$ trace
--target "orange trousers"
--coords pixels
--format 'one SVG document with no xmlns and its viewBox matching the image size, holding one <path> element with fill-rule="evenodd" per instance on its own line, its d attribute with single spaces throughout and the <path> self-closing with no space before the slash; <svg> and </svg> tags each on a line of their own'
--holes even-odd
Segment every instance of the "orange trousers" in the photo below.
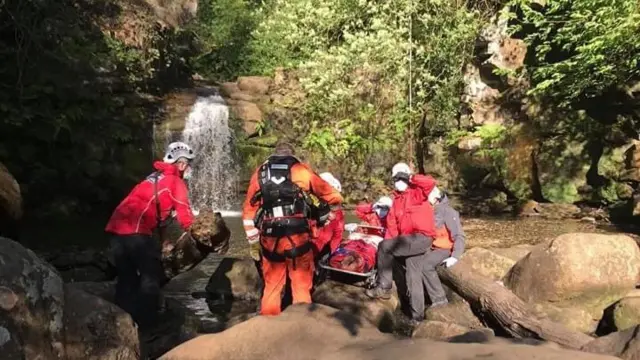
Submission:
<svg viewBox="0 0 640 360">
<path fill-rule="evenodd" d="M 293 304 L 302 303 L 311 303 L 311 291 L 313 283 L 314 269 L 314 256 L 313 251 L 310 251 L 299 257 L 295 258 L 295 269 L 294 269 L 294 259 L 287 259 L 283 262 L 272 262 L 262 256 L 262 269 L 264 281 L 264 287 L 261 302 L 261 315 L 278 315 L 281 311 L 281 306 L 282 294 L 286 283 L 287 275 L 291 281 L 291 288 Z M 298 234 L 291 237 L 297 247 L 308 240 L 308 234 Z M 281 253 L 284 250 L 291 249 L 290 243 L 284 239 L 279 242 L 277 251 Z M 265 239 L 263 245 L 269 249 L 273 249 L 273 239 Z"/>
</svg>

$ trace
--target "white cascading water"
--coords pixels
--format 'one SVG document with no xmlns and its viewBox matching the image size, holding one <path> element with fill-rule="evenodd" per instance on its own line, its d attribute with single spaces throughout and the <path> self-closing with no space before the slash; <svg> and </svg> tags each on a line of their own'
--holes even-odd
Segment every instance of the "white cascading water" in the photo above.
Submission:
<svg viewBox="0 0 640 360">
<path fill-rule="evenodd" d="M 237 192 L 239 170 L 234 155 L 233 137 L 229 125 L 229 110 L 223 98 L 217 94 L 208 96 L 199 96 L 190 111 L 182 135 L 182 141 L 190 145 L 196 153 L 196 157 L 192 163 L 193 173 L 189 182 L 190 196 L 193 209 L 197 210 L 207 208 L 222 212 L 223 217 L 236 212 L 232 210 L 237 208 Z"/>
</svg>

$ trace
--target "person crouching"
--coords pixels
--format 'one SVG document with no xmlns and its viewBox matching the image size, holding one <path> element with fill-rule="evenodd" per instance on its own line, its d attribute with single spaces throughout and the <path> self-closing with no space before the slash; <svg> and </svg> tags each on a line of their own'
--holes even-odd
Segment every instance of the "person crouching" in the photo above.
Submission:
<svg viewBox="0 0 640 360">
<path fill-rule="evenodd" d="M 430 248 L 423 256 L 410 257 L 405 260 L 410 297 L 411 316 L 413 321 L 423 321 L 425 309 L 423 283 L 431 302 L 431 307 L 447 305 L 448 301 L 442 284 L 436 271 L 436 267 L 441 264 L 447 267 L 455 265 L 464 251 L 465 243 L 465 236 L 460 219 L 459 213 L 451 207 L 447 196 L 435 187 L 428 196 L 429 202 L 434 206 L 436 235 Z"/>
</svg>

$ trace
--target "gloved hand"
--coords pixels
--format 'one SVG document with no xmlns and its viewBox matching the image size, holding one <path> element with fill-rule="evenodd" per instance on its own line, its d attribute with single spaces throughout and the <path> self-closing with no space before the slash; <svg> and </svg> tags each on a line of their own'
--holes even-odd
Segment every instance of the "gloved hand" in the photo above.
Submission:
<svg viewBox="0 0 640 360">
<path fill-rule="evenodd" d="M 349 224 L 345 224 L 344 229 L 349 232 L 353 232 L 358 228 L 358 224 L 354 223 L 347 223 Z"/>
<path fill-rule="evenodd" d="M 458 261 L 459 260 L 454 257 L 449 257 L 445 259 L 444 259 L 442 263 L 448 268 L 456 264 Z"/>
<path fill-rule="evenodd" d="M 252 244 L 250 244 L 250 255 L 254 261 L 260 261 L 261 257 L 261 247 L 260 242 L 256 242 Z"/>
</svg>

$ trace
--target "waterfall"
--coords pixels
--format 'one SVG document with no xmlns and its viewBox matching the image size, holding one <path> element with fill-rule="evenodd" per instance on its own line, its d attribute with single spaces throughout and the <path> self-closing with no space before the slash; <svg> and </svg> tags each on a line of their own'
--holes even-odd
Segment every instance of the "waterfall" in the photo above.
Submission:
<svg viewBox="0 0 640 360">
<path fill-rule="evenodd" d="M 236 198 L 238 182 L 239 169 L 234 158 L 234 150 L 232 133 L 229 127 L 229 110 L 223 98 L 218 95 L 199 96 L 192 107 L 180 139 L 191 146 L 197 154 L 192 164 L 193 174 L 188 182 L 192 207 L 196 210 L 208 208 L 218 211 L 227 211 L 237 208 Z"/>
</svg>

